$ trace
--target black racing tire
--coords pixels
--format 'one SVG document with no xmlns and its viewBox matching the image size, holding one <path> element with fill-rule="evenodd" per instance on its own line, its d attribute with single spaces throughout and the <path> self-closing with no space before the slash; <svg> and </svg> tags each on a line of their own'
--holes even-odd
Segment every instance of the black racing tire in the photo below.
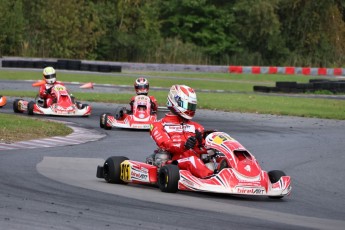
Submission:
<svg viewBox="0 0 345 230">
<path fill-rule="evenodd" d="M 120 179 L 121 172 L 121 168 L 120 166 L 123 161 L 128 160 L 128 158 L 123 156 L 111 156 L 113 157 L 109 157 L 105 162 L 103 166 L 103 174 L 104 178 L 107 183 L 122 184 L 128 184 Z"/>
<path fill-rule="evenodd" d="M 33 113 L 34 110 L 35 101 L 34 103 L 34 101 L 30 101 L 28 104 L 27 109 L 28 115 L 34 115 L 34 111 Z"/>
<path fill-rule="evenodd" d="M 177 165 L 169 164 L 166 165 L 160 168 L 158 175 L 158 186 L 162 192 L 171 193 L 176 193 L 178 190 L 178 182 L 180 178 L 179 169 Z"/>
<path fill-rule="evenodd" d="M 23 112 L 18 109 L 19 107 L 19 103 L 20 99 L 15 99 L 13 103 L 13 111 L 16 113 L 21 113 Z"/>
<path fill-rule="evenodd" d="M 107 113 L 106 113 L 104 117 L 104 121 L 105 121 L 104 125 L 104 129 L 106 130 L 110 130 L 113 128 L 111 126 L 107 126 L 108 116 L 111 114 Z"/>
<path fill-rule="evenodd" d="M 106 114 L 104 113 L 100 115 L 99 124 L 100 124 L 100 128 L 104 128 L 105 127 L 105 123 L 103 122 L 105 122 L 104 118 Z"/>
<path fill-rule="evenodd" d="M 286 176 L 286 175 L 283 171 L 279 170 L 273 170 L 268 172 L 269 180 L 270 178 L 271 183 L 275 183 L 279 181 L 282 176 Z M 280 199 L 284 197 L 282 196 L 269 196 L 269 198 L 274 199 Z"/>
</svg>

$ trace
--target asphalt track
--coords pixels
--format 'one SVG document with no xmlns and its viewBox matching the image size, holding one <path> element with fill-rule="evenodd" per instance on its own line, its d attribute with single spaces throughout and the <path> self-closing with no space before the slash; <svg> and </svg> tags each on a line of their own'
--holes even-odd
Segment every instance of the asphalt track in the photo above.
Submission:
<svg viewBox="0 0 345 230">
<path fill-rule="evenodd" d="M 281 200 L 272 200 L 266 197 L 247 196 L 237 196 L 184 192 L 166 195 L 153 186 L 125 185 L 113 185 L 96 178 L 96 166 L 112 155 L 123 155 L 135 160 L 142 160 L 155 149 L 155 145 L 146 131 L 137 131 L 117 129 L 106 131 L 99 129 L 99 115 L 104 112 L 112 112 L 117 105 L 97 103 L 93 104 L 94 110 L 90 118 L 48 118 L 76 123 L 80 127 L 107 135 L 97 141 L 88 142 L 83 144 L 48 148 L 0 150 L 0 229 L 159 229 L 316 229 L 345 229 L 345 201 L 343 191 L 345 191 L 345 160 L 344 151 L 345 147 L 344 136 L 345 121 L 314 119 L 252 114 L 231 113 L 198 110 L 195 120 L 204 125 L 206 129 L 216 129 L 229 133 L 251 151 L 265 170 L 281 169 L 292 177 L 293 186 L 292 195 Z M 10 100 L 8 105 L 0 110 L 4 113 L 13 113 Z"/>
</svg>

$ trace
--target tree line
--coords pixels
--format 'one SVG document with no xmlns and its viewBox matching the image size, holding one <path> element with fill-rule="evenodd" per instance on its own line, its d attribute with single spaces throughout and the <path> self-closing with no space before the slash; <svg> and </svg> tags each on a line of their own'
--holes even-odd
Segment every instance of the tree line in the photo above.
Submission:
<svg viewBox="0 0 345 230">
<path fill-rule="evenodd" d="M 345 67 L 345 0 L 190 0 L 10 0 L 0 0 L 0 56 L 16 56 L 49 58 L 63 58 L 130 62 L 225 65 L 279 65 L 331 67 Z"/>
</svg>

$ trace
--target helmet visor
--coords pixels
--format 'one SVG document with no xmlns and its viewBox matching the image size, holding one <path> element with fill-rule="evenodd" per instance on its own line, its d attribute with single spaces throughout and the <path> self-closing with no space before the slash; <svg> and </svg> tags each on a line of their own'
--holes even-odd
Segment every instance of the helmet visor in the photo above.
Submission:
<svg viewBox="0 0 345 230">
<path fill-rule="evenodd" d="M 144 89 L 148 89 L 148 85 L 139 85 L 135 86 L 135 89 L 140 89 L 138 90 Z"/>
<path fill-rule="evenodd" d="M 196 107 L 197 105 L 193 103 L 189 103 L 188 101 L 182 101 L 179 97 L 179 100 L 176 100 L 178 105 L 179 106 L 183 108 L 184 109 L 191 111 L 196 111 Z"/>
<path fill-rule="evenodd" d="M 55 74 L 44 75 L 45 79 L 49 79 L 56 78 L 56 74 L 54 73 Z"/>
</svg>

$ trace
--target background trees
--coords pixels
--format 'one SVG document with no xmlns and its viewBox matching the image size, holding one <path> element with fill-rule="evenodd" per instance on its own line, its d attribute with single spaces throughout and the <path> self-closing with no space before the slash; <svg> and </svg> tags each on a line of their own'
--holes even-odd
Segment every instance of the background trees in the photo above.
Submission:
<svg viewBox="0 0 345 230">
<path fill-rule="evenodd" d="M 341 0 L 235 0 L 228 1 L 214 0 L 15 0 L 11 1 L 0 0 L 0 55 L 86 59 L 139 62 L 213 64 L 218 65 L 282 65 L 344 67 L 345 63 L 345 2 Z"/>
</svg>

